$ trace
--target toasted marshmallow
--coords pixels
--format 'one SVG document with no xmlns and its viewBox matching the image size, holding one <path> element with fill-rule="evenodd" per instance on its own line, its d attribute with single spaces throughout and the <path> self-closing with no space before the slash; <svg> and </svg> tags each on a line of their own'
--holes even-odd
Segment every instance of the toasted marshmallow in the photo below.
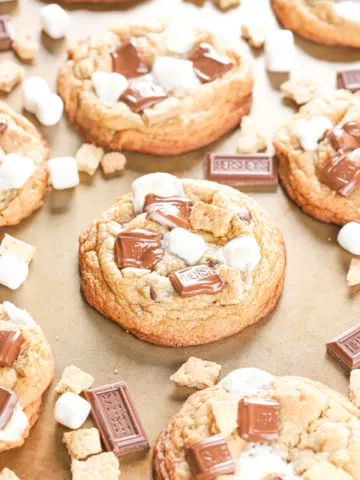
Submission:
<svg viewBox="0 0 360 480">
<path fill-rule="evenodd" d="M 51 38 L 56 39 L 60 39 L 66 35 L 70 25 L 70 18 L 67 12 L 57 4 L 50 4 L 40 9 L 40 19 L 42 28 Z"/>
<path fill-rule="evenodd" d="M 170 23 L 161 36 L 161 44 L 166 51 L 177 54 L 185 54 L 189 52 L 192 48 L 196 40 L 196 31 L 192 26 L 184 24 L 178 22 Z"/>
<path fill-rule="evenodd" d="M 31 113 L 35 114 L 38 102 L 41 97 L 46 94 L 50 92 L 50 88 L 46 80 L 41 77 L 35 76 L 30 76 L 25 79 L 22 86 L 23 96 L 23 105 L 24 109 Z"/>
<path fill-rule="evenodd" d="M 36 322 L 35 322 L 30 314 L 24 309 L 19 308 L 10 302 L 6 301 L 2 303 L 5 312 L 11 321 L 16 324 L 23 326 L 36 326 Z"/>
<path fill-rule="evenodd" d="M 164 88 L 169 90 L 186 89 L 194 88 L 199 86 L 200 82 L 194 71 L 192 62 L 188 60 L 184 60 L 166 56 L 160 56 L 155 61 L 152 69 L 152 73 L 157 82 Z"/>
<path fill-rule="evenodd" d="M 76 429 L 80 428 L 87 418 L 90 412 L 91 408 L 90 403 L 81 397 L 71 392 L 66 392 L 60 396 L 56 402 L 55 406 L 54 415 L 55 420 L 61 424 L 71 429 Z"/>
<path fill-rule="evenodd" d="M 180 227 L 176 227 L 164 238 L 162 246 L 163 246 L 164 250 L 181 258 L 190 265 L 196 264 L 204 254 L 206 251 L 207 247 L 206 243 L 202 237 L 187 230 Z"/>
<path fill-rule="evenodd" d="M 248 269 L 253 270 L 259 262 L 261 258 L 261 254 L 259 246 L 255 238 L 251 236 L 240 236 L 226 243 L 223 249 L 223 254 L 227 264 L 231 266 L 235 267 L 241 271 L 244 271 Z"/>
<path fill-rule="evenodd" d="M 65 189 L 72 188 L 79 184 L 79 177 L 76 159 L 72 157 L 57 157 L 49 160 L 48 165 L 49 170 L 50 174 L 50 178 L 52 185 L 54 189 L 61 190 Z"/>
<path fill-rule="evenodd" d="M 354 255 L 360 255 L 360 223 L 350 222 L 343 226 L 340 231 L 337 238 L 338 243 L 346 250 Z"/>
<path fill-rule="evenodd" d="M 37 101 L 35 113 L 37 118 L 42 125 L 47 126 L 54 126 L 61 120 L 64 108 L 64 103 L 60 96 L 50 92 L 48 92 L 38 98 Z"/>
<path fill-rule="evenodd" d="M 324 136 L 325 132 L 329 129 L 333 128 L 332 122 L 326 117 L 321 116 L 317 116 L 309 120 L 299 119 L 297 126 L 297 134 L 299 141 L 301 145 L 305 151 L 314 151 L 317 149 L 319 140 L 321 140 Z"/>
<path fill-rule="evenodd" d="M 122 75 L 118 73 L 110 73 L 99 71 L 92 74 L 92 82 L 97 96 L 104 105 L 109 107 L 113 107 L 119 100 L 120 96 L 124 93 L 127 88 L 129 84 L 128 80 Z"/>
<path fill-rule="evenodd" d="M 33 174 L 36 168 L 33 160 L 25 156 L 13 153 L 14 154 L 8 154 L 3 157 L 3 161 L 0 165 L 0 189 L 5 190 L 14 188 L 17 189 L 21 188 Z"/>
<path fill-rule="evenodd" d="M 28 264 L 21 260 L 13 256 L 7 255 L 2 255 L 0 258 L 0 283 L 10 289 L 15 290 L 21 286 L 27 277 L 29 271 Z"/>
<path fill-rule="evenodd" d="M 267 70 L 270 72 L 291 72 L 294 63 L 295 55 L 294 34 L 289 30 L 275 30 L 268 34 L 265 43 L 265 51 Z"/>
</svg>

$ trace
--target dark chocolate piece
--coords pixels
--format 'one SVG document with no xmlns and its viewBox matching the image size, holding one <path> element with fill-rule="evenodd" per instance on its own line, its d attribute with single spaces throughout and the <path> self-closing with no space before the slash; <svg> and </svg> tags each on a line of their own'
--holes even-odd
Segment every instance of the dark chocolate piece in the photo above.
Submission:
<svg viewBox="0 0 360 480">
<path fill-rule="evenodd" d="M 219 434 L 206 438 L 206 439 L 193 444 L 186 449 L 186 455 L 192 474 L 196 480 L 214 480 L 217 476 L 235 473 L 235 464 L 227 445 L 225 437 Z"/>
<path fill-rule="evenodd" d="M 234 64 L 224 55 L 219 54 L 213 46 L 206 42 L 202 42 L 191 52 L 189 58 L 193 63 L 193 67 L 196 74 L 202 83 L 210 82 L 223 75 L 233 68 Z"/>
<path fill-rule="evenodd" d="M 179 295 L 184 298 L 202 294 L 215 294 L 220 292 L 225 286 L 221 278 L 217 273 L 217 272 L 207 265 L 198 265 L 190 267 L 171 273 L 168 277 Z"/>
<path fill-rule="evenodd" d="M 18 396 L 13 391 L 3 387 L 0 387 L 0 429 L 2 429 L 6 426 L 10 419 L 13 413 L 16 404 L 18 400 Z"/>
<path fill-rule="evenodd" d="M 113 72 L 119 73 L 127 78 L 137 77 L 146 74 L 149 70 L 147 66 L 143 61 L 141 57 L 141 54 L 138 49 L 136 43 L 136 38 L 132 37 L 127 43 L 116 48 L 116 50 L 111 54 L 113 63 Z"/>
<path fill-rule="evenodd" d="M 167 94 L 161 86 L 154 83 L 154 82 L 150 74 L 145 77 L 133 80 L 120 99 L 125 103 L 136 113 L 138 113 L 162 101 L 167 98 Z"/>
<path fill-rule="evenodd" d="M 205 160 L 205 179 L 233 186 L 276 185 L 278 182 L 278 178 L 276 166 L 276 160 L 274 156 L 267 154 L 225 154 L 207 153 Z"/>
<path fill-rule="evenodd" d="M 147 218 L 162 225 L 170 229 L 177 227 L 181 227 L 189 230 L 191 229 L 190 220 L 190 215 L 192 202 L 185 198 L 177 197 L 168 197 L 166 198 L 157 196 L 152 194 L 147 194 L 145 201 L 145 209 L 147 212 Z"/>
<path fill-rule="evenodd" d="M 0 50 L 9 50 L 11 47 L 13 41 L 11 32 L 9 27 L 8 16 L 4 15 L 0 15 Z"/>
<path fill-rule="evenodd" d="M 24 338 L 20 332 L 16 331 L 0 331 L 0 367 L 12 367 L 20 351 L 21 347 L 24 341 Z"/>
<path fill-rule="evenodd" d="M 349 371 L 360 368 L 360 323 L 354 327 L 346 331 L 340 335 L 330 342 L 326 344 L 327 352 L 334 357 L 345 369 Z"/>
<path fill-rule="evenodd" d="M 337 88 L 342 89 L 346 89 L 352 92 L 357 92 L 355 91 L 360 90 L 360 71 L 359 69 L 357 70 L 346 70 L 337 72 Z"/>
<path fill-rule="evenodd" d="M 279 435 L 279 404 L 276 400 L 260 398 L 244 398 L 239 402 L 238 411 L 238 419 L 239 433 L 242 438 L 249 442 L 266 442 L 278 440 Z"/>
<path fill-rule="evenodd" d="M 160 249 L 160 242 L 157 233 L 143 229 L 135 229 L 130 231 L 123 231 L 118 234 L 115 241 L 115 245 L 116 263 L 119 268 L 130 267 L 152 269 L 155 264 L 162 259 L 164 255 L 164 251 Z"/>
<path fill-rule="evenodd" d="M 327 136 L 330 143 L 335 150 L 341 150 L 345 152 L 349 152 L 358 148 L 360 148 L 360 124 L 354 121 L 351 121 L 341 126 L 337 126 L 333 129 L 328 132 Z"/>
<path fill-rule="evenodd" d="M 360 165 L 350 159 L 348 155 L 339 151 L 339 153 L 331 159 L 319 173 L 319 180 L 343 196 L 349 196 L 360 186 Z"/>
<path fill-rule="evenodd" d="M 90 402 L 92 416 L 98 428 L 107 451 L 111 451 L 117 456 L 121 456 L 149 448 L 148 438 L 138 415 L 134 404 L 128 390 L 125 381 L 90 389 L 84 392 L 85 398 Z"/>
</svg>

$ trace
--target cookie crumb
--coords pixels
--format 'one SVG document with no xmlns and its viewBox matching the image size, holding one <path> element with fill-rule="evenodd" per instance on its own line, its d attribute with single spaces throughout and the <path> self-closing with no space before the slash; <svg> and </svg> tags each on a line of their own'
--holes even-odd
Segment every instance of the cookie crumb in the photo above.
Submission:
<svg viewBox="0 0 360 480">
<path fill-rule="evenodd" d="M 230 399 L 228 400 L 215 401 L 211 402 L 211 406 L 213 417 L 219 433 L 223 434 L 226 437 L 232 434 L 236 430 L 238 426 L 237 422 L 238 408 L 239 400 Z"/>
<path fill-rule="evenodd" d="M 0 476 L 0 480 L 20 480 L 14 472 L 7 468 L 5 468 L 1 471 Z"/>
<path fill-rule="evenodd" d="M 36 251 L 36 247 L 33 246 L 25 242 L 19 240 L 7 234 L 6 233 L 0 245 L 0 255 L 9 255 L 17 258 L 23 261 L 28 264 L 32 261 L 35 255 Z"/>
<path fill-rule="evenodd" d="M 349 385 L 350 390 L 349 397 L 351 401 L 355 405 L 359 408 L 360 408 L 360 369 L 356 369 L 351 372 L 350 377 L 350 387 Z"/>
<path fill-rule="evenodd" d="M 63 436 L 63 443 L 65 444 L 69 454 L 73 458 L 78 460 L 82 460 L 92 455 L 97 454 L 102 452 L 100 437 L 99 431 L 95 428 L 90 428 L 88 429 L 82 429 L 74 431 L 65 432 Z"/>
<path fill-rule="evenodd" d="M 241 123 L 240 132 L 240 137 L 238 141 L 237 150 L 240 153 L 256 153 L 260 152 L 265 151 L 267 147 L 266 140 L 263 135 L 259 131 L 257 125 L 253 118 L 248 116 L 244 116 Z"/>
<path fill-rule="evenodd" d="M 240 0 L 214 0 L 215 5 L 219 7 L 220 9 L 225 10 L 229 9 L 230 8 L 236 7 L 240 5 Z"/>
<path fill-rule="evenodd" d="M 85 172 L 92 177 L 95 173 L 104 155 L 104 150 L 101 148 L 94 145 L 85 143 L 80 147 L 75 156 L 79 171 Z"/>
<path fill-rule="evenodd" d="M 360 259 L 354 258 L 351 261 L 348 273 L 347 274 L 347 282 L 349 286 L 354 286 L 360 284 Z"/>
<path fill-rule="evenodd" d="M 246 24 L 241 24 L 241 34 L 244 39 L 248 41 L 249 45 L 255 48 L 261 48 L 264 46 L 266 34 L 266 28 L 264 25 L 255 23 L 250 23 Z"/>
<path fill-rule="evenodd" d="M 111 152 L 106 154 L 105 154 L 101 161 L 101 166 L 104 174 L 107 175 L 124 170 L 126 163 L 126 156 L 119 152 Z"/>
<path fill-rule="evenodd" d="M 65 392 L 71 392 L 75 394 L 79 394 L 83 391 L 91 387 L 94 380 L 94 378 L 90 375 L 73 365 L 70 365 L 64 369 L 63 373 L 59 382 L 56 388 L 56 393 L 62 394 Z"/>
<path fill-rule="evenodd" d="M 39 45 L 29 31 L 25 30 L 24 32 L 16 32 L 12 46 L 13 49 L 20 59 L 27 61 L 33 60 L 37 53 L 39 49 Z"/>
<path fill-rule="evenodd" d="M 25 69 L 11 60 L 6 60 L 0 63 L 0 91 L 7 93 L 11 92 L 17 84 L 23 80 L 25 73 Z"/>
<path fill-rule="evenodd" d="M 114 374 L 118 374 L 118 369 L 115 369 L 114 372 Z"/>
<path fill-rule="evenodd" d="M 222 366 L 214 362 L 204 360 L 194 357 L 190 357 L 179 369 L 177 372 L 170 377 L 170 380 L 181 386 L 186 386 L 192 388 L 203 389 L 215 385 Z"/>
<path fill-rule="evenodd" d="M 73 480 L 95 480 L 99 479 L 114 480 L 118 480 L 120 475 L 119 461 L 112 451 L 107 453 L 103 453 L 91 457 L 85 461 L 81 461 L 74 459 L 72 460 L 71 469 Z"/>
<path fill-rule="evenodd" d="M 317 84 L 312 78 L 304 77 L 300 77 L 293 79 L 291 79 L 283 83 L 280 87 L 281 90 L 284 94 L 284 98 L 292 100 L 298 105 L 302 105 L 312 100 L 321 94 L 321 90 Z"/>
</svg>

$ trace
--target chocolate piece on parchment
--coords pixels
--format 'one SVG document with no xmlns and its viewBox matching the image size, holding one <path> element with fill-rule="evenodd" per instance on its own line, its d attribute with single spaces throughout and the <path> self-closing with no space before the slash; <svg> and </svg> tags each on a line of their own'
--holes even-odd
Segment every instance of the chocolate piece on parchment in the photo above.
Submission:
<svg viewBox="0 0 360 480">
<path fill-rule="evenodd" d="M 16 359 L 19 354 L 21 347 L 24 341 L 24 337 L 20 332 L 16 331 L 0 331 L 0 367 L 12 367 Z"/>
<path fill-rule="evenodd" d="M 337 72 L 337 88 L 342 89 L 346 89 L 352 92 L 355 92 L 360 89 L 360 69 L 355 69 L 351 70 L 346 70 Z"/>
<path fill-rule="evenodd" d="M 120 268 L 131 267 L 148 269 L 152 269 L 156 263 L 162 259 L 164 255 L 164 251 L 160 249 L 160 241 L 157 233 L 143 229 L 136 229 L 129 231 L 123 231 L 118 234 L 115 241 L 115 254 L 117 266 Z"/>
<path fill-rule="evenodd" d="M 147 66 L 141 58 L 141 54 L 137 47 L 136 42 L 136 38 L 131 38 L 126 44 L 118 46 L 111 54 L 113 63 L 113 72 L 118 73 L 128 78 L 137 77 L 146 74 L 149 70 Z"/>
<path fill-rule="evenodd" d="M 206 42 L 202 42 L 190 53 L 189 58 L 193 63 L 193 67 L 196 74 L 202 83 L 208 83 L 223 75 L 227 72 L 232 69 L 234 65 L 229 58 L 224 55 L 219 54 L 213 46 Z"/>
<path fill-rule="evenodd" d="M 145 209 L 147 213 L 147 218 L 164 226 L 170 229 L 177 227 L 180 227 L 189 230 L 191 229 L 190 221 L 190 217 L 192 202 L 186 198 L 178 197 L 160 197 L 153 194 L 148 194 L 145 199 Z"/>
<path fill-rule="evenodd" d="M 197 266 L 190 267 L 171 273 L 168 277 L 179 295 L 184 298 L 202 294 L 215 294 L 220 292 L 225 286 L 223 281 L 216 271 L 206 265 L 195 265 Z"/>
<path fill-rule="evenodd" d="M 0 429 L 2 429 L 6 426 L 10 419 L 13 413 L 16 404 L 18 400 L 18 397 L 15 392 L 4 387 L 0 387 Z"/>
<path fill-rule="evenodd" d="M 326 344 L 327 351 L 332 356 L 348 371 L 360 368 L 360 323 L 354 327 L 346 331 L 330 342 Z"/>
<path fill-rule="evenodd" d="M 0 50 L 6 50 L 10 49 L 13 42 L 12 36 L 9 24 L 8 17 L 9 16 L 4 15 L 0 15 Z"/>
<path fill-rule="evenodd" d="M 138 113 L 166 99 L 167 95 L 164 89 L 159 85 L 155 84 L 151 75 L 146 75 L 146 76 L 133 80 L 120 99 L 125 103 L 136 113 Z"/>
<path fill-rule="evenodd" d="M 238 423 L 240 436 L 245 440 L 249 442 L 268 442 L 277 440 L 279 436 L 279 404 L 276 400 L 261 398 L 245 398 L 240 401 L 238 407 Z"/>
</svg>

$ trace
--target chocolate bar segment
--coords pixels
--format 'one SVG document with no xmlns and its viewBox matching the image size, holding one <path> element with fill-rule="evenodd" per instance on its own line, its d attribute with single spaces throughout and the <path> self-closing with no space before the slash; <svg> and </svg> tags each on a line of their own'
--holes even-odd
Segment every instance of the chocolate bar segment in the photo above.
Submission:
<svg viewBox="0 0 360 480">
<path fill-rule="evenodd" d="M 238 409 L 238 419 L 239 433 L 242 438 L 249 442 L 268 442 L 277 440 L 279 436 L 279 405 L 277 401 L 272 399 L 256 398 L 244 398 L 239 402 Z"/>
<path fill-rule="evenodd" d="M 351 121 L 341 126 L 337 126 L 333 129 L 328 132 L 327 136 L 332 146 L 336 150 L 341 150 L 347 152 L 360 148 L 360 124 L 354 121 Z"/>
<path fill-rule="evenodd" d="M 147 194 L 145 201 L 145 209 L 147 213 L 147 218 L 164 226 L 170 229 L 177 227 L 179 227 L 190 230 L 191 229 L 190 220 L 190 215 L 192 202 L 185 198 L 177 197 L 162 198 L 152 194 Z"/>
<path fill-rule="evenodd" d="M 133 80 L 120 99 L 125 103 L 136 113 L 138 113 L 162 101 L 168 97 L 165 91 L 161 86 L 154 83 L 151 75 L 147 75 L 147 76 Z"/>
<path fill-rule="evenodd" d="M 22 345 L 24 341 L 24 337 L 20 332 L 16 331 L 0 331 L 0 367 L 12 367 L 15 361 L 19 354 Z"/>
<path fill-rule="evenodd" d="M 346 70 L 337 72 L 337 88 L 344 89 L 346 89 L 352 92 L 355 92 L 360 89 L 360 70 L 358 69 L 356 70 Z"/>
<path fill-rule="evenodd" d="M 18 400 L 18 397 L 15 392 L 3 387 L 0 387 L 0 430 L 6 426 L 10 419 L 13 413 L 16 404 Z"/>
<path fill-rule="evenodd" d="M 360 368 L 360 323 L 354 327 L 346 331 L 337 337 L 332 341 L 326 344 L 327 352 L 332 356 L 348 371 Z"/>
<path fill-rule="evenodd" d="M 141 57 L 141 54 L 137 47 L 135 38 L 131 38 L 127 43 L 116 48 L 116 50 L 111 54 L 113 63 L 113 72 L 119 73 L 127 78 L 137 77 L 146 74 L 149 70 L 147 66 L 143 61 Z"/>
<path fill-rule="evenodd" d="M 189 58 L 193 63 L 193 67 L 196 74 L 202 83 L 208 83 L 223 75 L 234 67 L 233 63 L 224 55 L 219 54 L 213 46 L 205 42 L 201 42 L 191 53 Z"/>
<path fill-rule="evenodd" d="M 121 456 L 149 448 L 148 438 L 138 415 L 134 404 L 131 398 L 125 382 L 120 382 L 103 386 L 90 389 L 84 392 L 85 398 L 90 402 L 92 416 L 98 428 L 107 451 L 111 451 L 117 456 Z"/>
<path fill-rule="evenodd" d="M 319 173 L 319 180 L 343 196 L 347 197 L 353 193 L 360 185 L 360 165 L 348 157 L 348 155 L 340 151 L 337 155 L 332 158 Z"/>
<path fill-rule="evenodd" d="M 215 294 L 221 292 L 225 285 L 223 281 L 214 269 L 206 265 L 195 265 L 197 266 L 190 267 L 171 273 L 168 277 L 179 295 L 184 298 L 202 294 Z"/>
<path fill-rule="evenodd" d="M 274 156 L 266 154 L 225 154 L 207 153 L 205 160 L 205 179 L 229 185 L 235 187 L 261 185 L 276 185 L 278 182 L 278 178 L 276 164 L 276 160 Z"/>
<path fill-rule="evenodd" d="M 9 25 L 8 18 L 6 15 L 0 15 L 0 50 L 9 50 L 11 47 L 13 41 L 12 36 Z"/>
<path fill-rule="evenodd" d="M 162 259 L 164 255 L 164 251 L 160 249 L 160 242 L 157 233 L 143 229 L 136 229 L 129 231 L 123 231 L 118 234 L 115 241 L 115 254 L 117 266 L 120 268 L 131 267 L 148 269 L 152 269 L 156 263 Z"/>
</svg>

